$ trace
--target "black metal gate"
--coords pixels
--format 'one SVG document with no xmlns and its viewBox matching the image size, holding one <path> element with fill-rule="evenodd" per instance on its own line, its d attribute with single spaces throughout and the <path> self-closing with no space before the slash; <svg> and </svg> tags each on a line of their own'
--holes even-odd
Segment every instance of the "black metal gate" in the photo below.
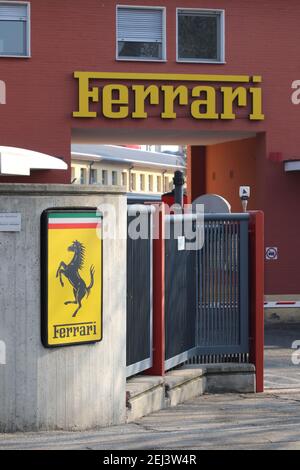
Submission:
<svg viewBox="0 0 300 470">
<path fill-rule="evenodd" d="M 168 230 L 166 230 L 167 237 L 165 241 L 165 325 L 166 369 L 170 368 L 186 360 L 193 355 L 197 353 L 197 344 L 195 330 L 195 326 L 197 322 L 196 272 L 196 251 L 186 250 L 185 241 L 182 236 L 176 233 L 182 224 L 180 216 L 166 216 L 166 225 L 168 225 Z"/>
<path fill-rule="evenodd" d="M 128 207 L 128 229 L 130 232 L 130 224 L 135 222 L 137 216 L 143 217 L 143 230 L 148 231 L 143 233 L 144 238 L 133 238 L 131 233 L 128 233 L 127 244 L 127 342 L 126 349 L 127 377 L 134 375 L 152 366 L 152 328 L 153 324 L 152 317 L 152 254 L 152 214 L 150 206 L 143 206 L 133 205 Z"/>
<path fill-rule="evenodd" d="M 166 361 L 167 370 L 193 357 L 203 355 L 247 354 L 249 350 L 249 295 L 248 272 L 248 246 L 249 214 L 210 214 L 205 216 L 201 227 L 204 238 L 203 246 L 194 250 L 188 250 L 184 248 L 184 241 L 174 233 L 174 216 L 167 217 L 167 221 L 170 225 L 170 238 L 165 241 L 166 260 L 165 276 Z M 194 220 L 194 231 L 196 231 L 196 220 Z"/>
</svg>

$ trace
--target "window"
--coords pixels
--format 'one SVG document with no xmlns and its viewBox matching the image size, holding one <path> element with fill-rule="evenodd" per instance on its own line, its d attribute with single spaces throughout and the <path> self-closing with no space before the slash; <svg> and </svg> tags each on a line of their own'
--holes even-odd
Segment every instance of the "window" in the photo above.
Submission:
<svg viewBox="0 0 300 470">
<path fill-rule="evenodd" d="M 117 6 L 117 59 L 142 60 L 165 60 L 166 56 L 165 45 L 165 9 L 160 7 L 129 7 Z"/>
<path fill-rule="evenodd" d="M 127 174 L 126 172 L 122 172 L 122 186 L 125 186 L 127 189 Z"/>
<path fill-rule="evenodd" d="M 29 4 L 25 3 L 11 2 L 0 2 L 0 56 L 28 57 L 30 53 L 29 46 Z"/>
<path fill-rule="evenodd" d="M 168 177 L 164 177 L 164 192 L 170 191 L 169 190 L 169 179 Z"/>
<path fill-rule="evenodd" d="M 165 176 L 164 179 L 164 190 L 165 192 L 172 191 L 173 189 L 173 178 L 171 177 Z"/>
<path fill-rule="evenodd" d="M 136 190 L 136 174 L 132 173 L 131 174 L 131 178 L 130 176 L 131 184 L 131 190 L 134 191 Z"/>
<path fill-rule="evenodd" d="M 81 168 L 80 171 L 80 184 L 86 184 L 86 170 L 85 168 Z"/>
<path fill-rule="evenodd" d="M 145 190 L 145 176 L 142 174 L 140 174 L 140 190 L 143 191 Z"/>
<path fill-rule="evenodd" d="M 90 169 L 90 184 L 96 184 L 97 182 L 97 170 L 95 169 Z"/>
<path fill-rule="evenodd" d="M 162 178 L 161 176 L 157 176 L 157 192 L 161 193 L 162 191 Z"/>
<path fill-rule="evenodd" d="M 224 29 L 224 11 L 183 9 L 177 9 L 177 60 L 185 62 L 214 62 L 219 63 L 225 61 L 224 52 L 224 46 L 225 40 Z"/>
<path fill-rule="evenodd" d="M 149 192 L 152 192 L 153 190 L 153 177 L 154 176 L 150 175 L 148 177 L 148 188 Z"/>
<path fill-rule="evenodd" d="M 117 179 L 118 175 L 117 171 L 112 171 L 112 185 L 116 185 L 118 184 Z"/>
<path fill-rule="evenodd" d="M 108 174 L 107 170 L 102 170 L 102 185 L 107 185 L 108 183 Z"/>
<path fill-rule="evenodd" d="M 140 191 L 145 191 L 145 177 L 144 175 L 140 175 Z"/>
</svg>

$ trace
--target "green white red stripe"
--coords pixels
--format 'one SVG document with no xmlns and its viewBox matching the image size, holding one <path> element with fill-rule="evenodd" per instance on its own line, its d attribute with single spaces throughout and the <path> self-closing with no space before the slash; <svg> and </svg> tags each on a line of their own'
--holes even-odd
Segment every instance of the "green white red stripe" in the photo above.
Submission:
<svg viewBox="0 0 300 470">
<path fill-rule="evenodd" d="M 69 213 L 59 212 L 61 213 L 53 213 L 49 214 L 48 221 L 48 228 L 53 230 L 58 229 L 82 229 L 86 228 L 90 229 L 94 228 L 95 229 L 99 227 L 101 223 L 102 219 L 101 215 L 96 213 L 91 212 L 87 212 Z"/>
</svg>

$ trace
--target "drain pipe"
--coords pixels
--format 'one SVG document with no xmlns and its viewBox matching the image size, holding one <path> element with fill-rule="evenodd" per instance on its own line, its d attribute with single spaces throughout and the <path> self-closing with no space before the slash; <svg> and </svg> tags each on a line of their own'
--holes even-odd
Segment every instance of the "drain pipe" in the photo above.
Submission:
<svg viewBox="0 0 300 470">
<path fill-rule="evenodd" d="M 95 162 L 94 161 L 90 161 L 92 162 L 89 162 L 89 177 L 88 182 L 90 186 L 92 183 L 92 166 L 93 166 Z"/>
<path fill-rule="evenodd" d="M 131 179 L 132 171 L 134 168 L 134 166 L 130 166 L 132 167 L 129 167 L 128 174 L 129 181 L 128 182 L 129 192 L 133 192 L 132 182 Z"/>
</svg>

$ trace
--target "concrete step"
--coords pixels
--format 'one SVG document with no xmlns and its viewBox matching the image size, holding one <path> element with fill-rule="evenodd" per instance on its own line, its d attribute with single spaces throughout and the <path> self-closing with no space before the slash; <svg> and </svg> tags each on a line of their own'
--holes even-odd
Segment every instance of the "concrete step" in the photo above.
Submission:
<svg viewBox="0 0 300 470">
<path fill-rule="evenodd" d="M 205 392 L 206 385 L 205 370 L 202 368 L 193 367 L 189 368 L 185 367 L 168 372 L 165 378 L 165 385 L 166 407 L 175 406 L 179 404 L 201 395 Z"/>
<path fill-rule="evenodd" d="M 143 416 L 147 415 L 165 408 L 165 386 L 163 377 L 152 376 L 148 376 L 137 376 L 127 381 L 126 392 L 127 418 L 127 422 L 131 422 Z"/>
<path fill-rule="evenodd" d="M 165 377 L 150 376 L 142 375 L 134 377 L 128 380 L 127 385 L 127 422 L 131 422 L 136 420 L 141 417 L 162 409 L 172 407 L 206 393 L 255 393 L 255 367 L 251 364 L 242 364 L 229 363 L 225 364 L 193 365 L 185 365 L 175 370 L 168 372 Z"/>
</svg>

